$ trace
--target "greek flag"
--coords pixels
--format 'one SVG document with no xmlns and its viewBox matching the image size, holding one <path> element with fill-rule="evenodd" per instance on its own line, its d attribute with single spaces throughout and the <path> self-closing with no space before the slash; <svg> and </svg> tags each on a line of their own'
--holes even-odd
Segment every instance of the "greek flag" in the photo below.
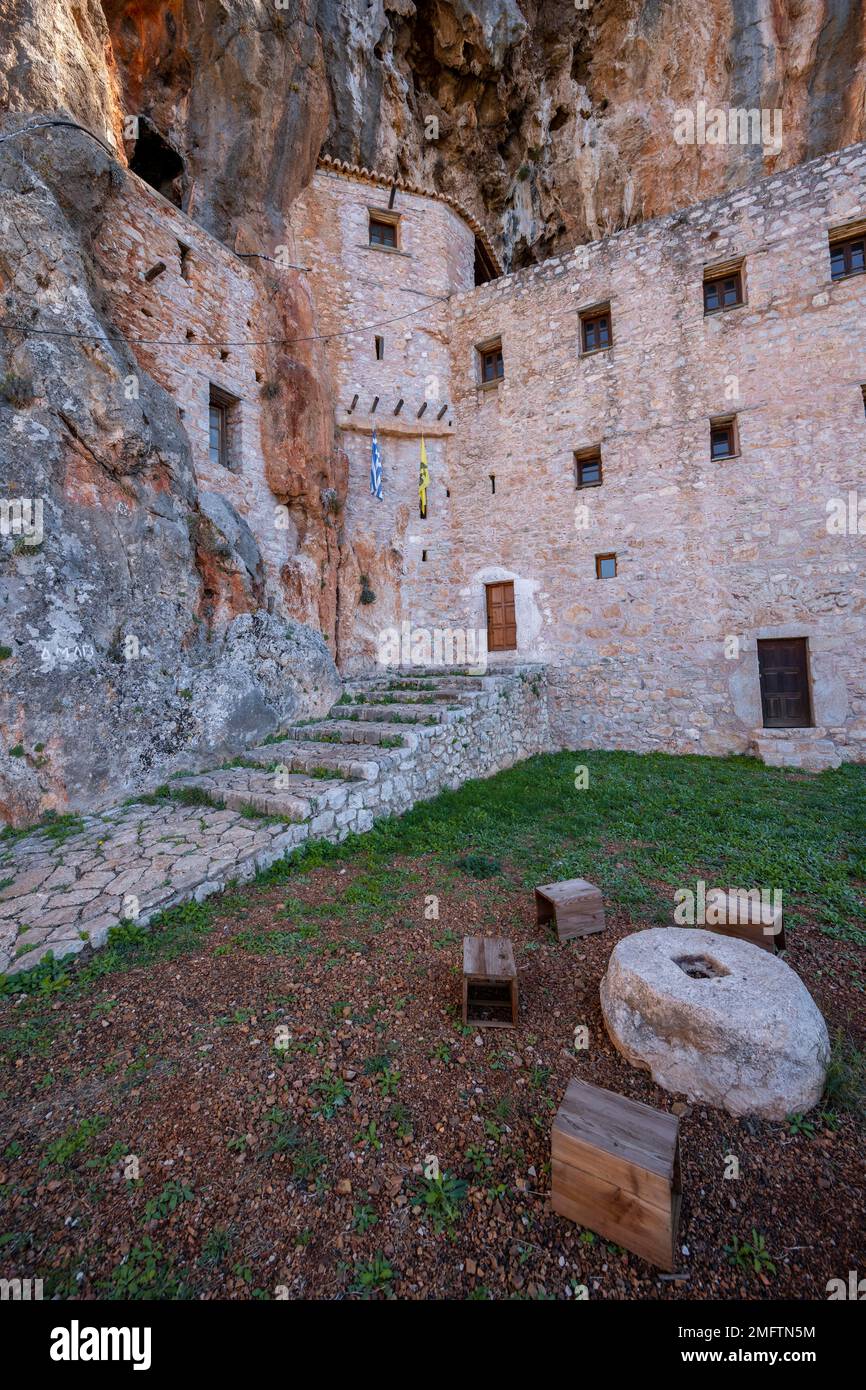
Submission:
<svg viewBox="0 0 866 1390">
<path fill-rule="evenodd" d="M 378 441 L 375 426 L 372 432 L 371 448 L 370 493 L 378 500 L 383 500 L 382 481 L 381 452 Z"/>
</svg>

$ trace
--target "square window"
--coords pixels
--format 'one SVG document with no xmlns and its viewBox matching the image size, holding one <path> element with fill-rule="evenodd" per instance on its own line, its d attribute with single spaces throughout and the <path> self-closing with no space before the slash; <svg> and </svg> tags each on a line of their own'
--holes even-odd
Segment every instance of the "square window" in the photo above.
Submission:
<svg viewBox="0 0 866 1390">
<path fill-rule="evenodd" d="M 609 348 L 612 344 L 612 324 L 609 306 L 604 306 L 581 315 L 581 340 L 583 353 L 588 353 Z"/>
<path fill-rule="evenodd" d="M 720 272 L 706 271 L 703 285 L 704 305 L 704 314 L 711 314 L 742 305 L 744 301 L 742 268 L 738 267 Z"/>
<path fill-rule="evenodd" d="M 710 421 L 710 456 L 713 461 L 737 456 L 739 452 L 735 417 L 731 416 Z"/>
<path fill-rule="evenodd" d="M 606 554 L 596 555 L 596 574 L 598 579 L 607 579 L 616 577 L 617 573 L 617 560 L 615 552 Z"/>
<path fill-rule="evenodd" d="M 477 348 L 481 383 L 485 385 L 497 382 L 504 378 L 504 361 L 501 340 L 482 345 Z"/>
<path fill-rule="evenodd" d="M 837 280 L 866 271 L 866 235 L 846 236 L 830 233 L 830 249 L 831 279 Z"/>
<path fill-rule="evenodd" d="M 399 218 L 388 214 L 371 211 L 369 215 L 369 245 L 391 250 L 398 249 L 398 232 Z"/>
<path fill-rule="evenodd" d="M 595 449 L 575 452 L 575 476 L 576 486 L 578 490 L 589 487 L 600 486 L 602 482 L 602 463 L 600 450 Z"/>
</svg>

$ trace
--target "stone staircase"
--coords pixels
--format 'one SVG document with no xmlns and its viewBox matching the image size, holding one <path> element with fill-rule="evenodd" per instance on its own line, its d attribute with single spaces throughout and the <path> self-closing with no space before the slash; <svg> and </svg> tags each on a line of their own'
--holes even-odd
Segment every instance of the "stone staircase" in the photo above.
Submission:
<svg viewBox="0 0 866 1390">
<path fill-rule="evenodd" d="M 750 751 L 768 766 L 797 768 L 808 772 L 818 772 L 841 766 L 842 759 L 834 741 L 823 727 L 799 728 L 762 728 L 753 729 L 750 744 Z"/>
<path fill-rule="evenodd" d="M 455 671 L 390 673 L 347 681 L 340 701 L 324 719 L 295 724 L 221 768 L 171 779 L 167 794 L 145 798 L 100 814 L 75 817 L 0 842 L 0 971 L 11 973 L 34 966 L 50 950 L 58 957 L 103 944 L 111 927 L 129 919 L 145 924 L 156 914 L 189 899 L 201 900 L 233 881 L 246 881 L 311 838 L 335 840 L 370 829 L 375 819 L 400 812 L 470 778 L 489 776 L 532 754 L 550 749 L 545 670 L 530 666 L 478 675 Z"/>
</svg>

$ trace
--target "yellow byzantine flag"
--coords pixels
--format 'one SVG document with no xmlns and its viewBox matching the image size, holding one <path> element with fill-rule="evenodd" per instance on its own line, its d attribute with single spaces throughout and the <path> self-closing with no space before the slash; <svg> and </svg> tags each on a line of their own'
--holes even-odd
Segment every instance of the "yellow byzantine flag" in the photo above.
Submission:
<svg viewBox="0 0 866 1390">
<path fill-rule="evenodd" d="M 424 436 L 421 434 L 420 453 L 419 490 L 419 502 L 420 518 L 425 519 L 427 515 L 427 491 L 430 481 Z"/>
</svg>

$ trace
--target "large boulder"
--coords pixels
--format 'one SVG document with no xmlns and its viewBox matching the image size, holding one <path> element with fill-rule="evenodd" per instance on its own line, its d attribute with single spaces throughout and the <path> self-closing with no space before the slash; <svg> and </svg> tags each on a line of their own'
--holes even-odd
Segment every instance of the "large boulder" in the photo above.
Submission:
<svg viewBox="0 0 866 1390">
<path fill-rule="evenodd" d="M 639 931 L 617 943 L 601 985 L 601 1006 L 607 1029 L 617 1049 L 634 1065 L 648 1069 L 662 1088 L 724 1109 L 733 1115 L 754 1114 L 773 1120 L 808 1111 L 822 1096 L 830 1050 L 826 1025 L 810 994 L 794 971 L 779 958 L 747 942 L 696 929 L 662 928 Z"/>
</svg>

